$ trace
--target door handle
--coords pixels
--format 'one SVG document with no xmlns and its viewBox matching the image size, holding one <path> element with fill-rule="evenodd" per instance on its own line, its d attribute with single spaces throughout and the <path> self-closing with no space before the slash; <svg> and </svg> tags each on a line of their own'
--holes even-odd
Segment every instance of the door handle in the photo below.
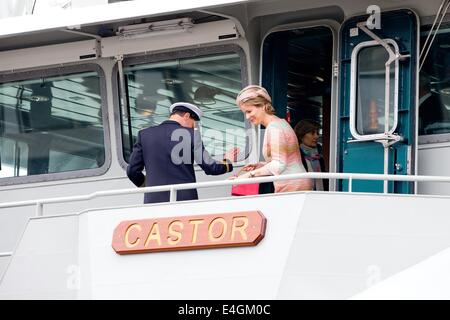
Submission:
<svg viewBox="0 0 450 320">
<path fill-rule="evenodd" d="M 347 143 L 351 143 L 368 142 L 374 142 L 387 143 L 388 145 L 392 145 L 396 143 L 404 140 L 405 139 L 401 136 L 397 134 L 389 134 L 382 136 L 373 138 L 352 140 L 352 139 L 347 140 Z"/>
</svg>

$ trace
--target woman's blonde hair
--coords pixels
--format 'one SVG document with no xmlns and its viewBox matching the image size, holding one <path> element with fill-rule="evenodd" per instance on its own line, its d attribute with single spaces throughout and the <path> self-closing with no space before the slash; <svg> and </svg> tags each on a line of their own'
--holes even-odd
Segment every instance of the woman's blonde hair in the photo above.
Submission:
<svg viewBox="0 0 450 320">
<path fill-rule="evenodd" d="M 254 85 L 250 85 L 241 90 L 238 95 L 236 99 L 236 104 L 239 106 L 244 103 L 249 103 L 257 107 L 262 107 L 266 113 L 271 114 L 271 115 L 275 114 L 275 110 L 272 105 L 272 100 L 266 89 L 260 86 Z"/>
</svg>

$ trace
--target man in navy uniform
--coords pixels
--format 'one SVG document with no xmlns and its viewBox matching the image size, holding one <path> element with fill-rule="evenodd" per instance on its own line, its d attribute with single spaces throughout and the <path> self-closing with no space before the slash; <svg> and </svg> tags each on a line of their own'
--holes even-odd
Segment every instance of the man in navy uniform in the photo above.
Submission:
<svg viewBox="0 0 450 320">
<path fill-rule="evenodd" d="M 220 175 L 233 170 L 232 161 L 236 161 L 239 148 L 234 148 L 225 153 L 222 163 L 212 159 L 204 147 L 199 132 L 196 128 L 196 121 L 199 121 L 203 114 L 200 108 L 192 104 L 184 102 L 180 102 L 170 105 L 170 118 L 159 125 L 140 130 L 127 168 L 127 174 L 130 180 L 138 187 L 149 186 L 156 186 L 196 182 L 195 173 L 193 164 L 194 160 L 203 170 L 208 175 Z M 143 203 L 169 202 L 169 191 L 146 193 Z M 193 200 L 198 199 L 197 189 L 177 190 L 177 200 Z M 143 173 L 144 167 L 148 178 Z"/>
</svg>

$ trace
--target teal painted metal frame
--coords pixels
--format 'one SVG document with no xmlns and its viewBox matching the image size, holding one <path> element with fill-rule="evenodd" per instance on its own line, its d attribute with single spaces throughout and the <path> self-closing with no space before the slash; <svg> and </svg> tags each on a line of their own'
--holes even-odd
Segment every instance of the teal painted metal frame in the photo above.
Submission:
<svg viewBox="0 0 450 320">
<path fill-rule="evenodd" d="M 418 34 L 417 18 L 414 12 L 408 9 L 404 9 L 381 13 L 381 29 L 371 31 L 381 38 L 392 38 L 398 43 L 400 54 L 405 55 L 410 55 L 409 59 L 400 62 L 399 78 L 398 115 L 398 124 L 394 133 L 402 136 L 403 140 L 391 146 L 389 150 L 389 160 L 388 173 L 401 175 L 414 173 L 414 165 L 413 160 L 415 151 L 416 97 Z M 380 143 L 371 141 L 355 143 L 348 143 L 353 137 L 350 131 L 350 90 L 351 58 L 354 48 L 360 43 L 374 40 L 362 31 L 356 36 L 350 36 L 350 30 L 357 27 L 358 23 L 366 21 L 369 15 L 365 15 L 351 18 L 344 22 L 340 31 L 340 54 L 339 62 L 341 71 L 340 76 L 338 139 L 338 172 L 365 173 L 382 173 L 384 165 L 382 160 L 383 148 Z M 364 180 L 354 184 L 353 191 L 370 192 L 383 192 L 383 183 Z M 414 191 L 413 184 L 408 182 L 390 182 L 388 186 L 388 192 L 399 193 L 410 193 Z M 348 190 L 348 183 L 344 181 L 338 184 L 338 190 Z"/>
</svg>

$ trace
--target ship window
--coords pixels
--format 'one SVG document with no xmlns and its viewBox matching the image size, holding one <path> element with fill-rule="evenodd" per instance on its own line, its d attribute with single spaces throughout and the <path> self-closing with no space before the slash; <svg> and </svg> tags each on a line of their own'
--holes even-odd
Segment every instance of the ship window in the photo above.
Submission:
<svg viewBox="0 0 450 320">
<path fill-rule="evenodd" d="M 242 89 L 242 80 L 241 53 L 234 51 L 228 52 L 208 53 L 200 54 L 188 51 L 183 56 L 167 60 L 132 60 L 124 61 L 124 80 L 126 88 L 128 111 L 121 108 L 122 140 L 124 160 L 128 162 L 138 131 L 147 127 L 157 125 L 168 119 L 170 105 L 176 102 L 187 102 L 192 103 L 200 107 L 204 114 L 201 120 L 201 130 L 204 144 L 206 149 L 213 157 L 220 158 L 230 148 L 236 144 L 243 152 L 246 147 L 246 132 L 247 126 L 242 113 L 236 106 L 235 101 L 237 94 Z"/>
<path fill-rule="evenodd" d="M 384 111 L 385 105 L 385 63 L 388 59 L 388 52 L 381 46 L 365 47 L 359 52 L 358 61 L 357 100 L 356 112 L 357 132 L 361 135 L 384 133 L 384 122 L 385 115 Z M 394 121 L 394 83 L 395 85 L 394 73 L 395 69 L 390 67 L 390 87 L 389 91 L 390 97 L 389 102 L 389 128 L 392 128 Z"/>
<path fill-rule="evenodd" d="M 38 76 L 28 73 L 25 80 L 17 79 L 0 83 L 0 178 L 35 177 L 45 174 L 63 173 L 102 167 L 105 163 L 104 129 L 102 119 L 100 85 L 100 75 L 94 71 L 66 74 L 48 75 L 48 69 L 45 76 Z M 15 74 L 15 79 L 21 75 Z M 8 79 L 3 75 L 2 80 Z"/>
<path fill-rule="evenodd" d="M 397 126 L 398 100 L 398 89 L 399 65 L 398 60 L 394 60 L 390 65 L 389 74 L 389 87 L 387 87 L 386 74 L 386 63 L 389 58 L 388 51 L 376 41 L 369 41 L 360 43 L 356 46 L 352 54 L 351 77 L 350 112 L 350 120 L 352 135 L 358 139 L 370 139 L 383 136 L 394 132 Z M 399 48 L 395 41 L 391 39 L 384 39 L 394 53 L 399 55 Z M 388 89 L 389 105 L 389 117 L 386 129 L 385 127 L 386 93 Z"/>
<path fill-rule="evenodd" d="M 450 54 L 449 50 L 450 36 L 450 30 L 447 26 L 442 28 L 435 36 L 433 43 L 429 51 L 426 59 L 420 72 L 419 85 L 419 135 L 433 135 L 446 134 L 450 133 Z M 434 138 L 430 136 L 419 139 L 419 143 L 432 143 L 436 142 L 449 141 L 449 137 L 439 136 L 435 136 Z M 421 36 L 421 42 L 422 46 L 429 32 L 425 30 Z"/>
</svg>

